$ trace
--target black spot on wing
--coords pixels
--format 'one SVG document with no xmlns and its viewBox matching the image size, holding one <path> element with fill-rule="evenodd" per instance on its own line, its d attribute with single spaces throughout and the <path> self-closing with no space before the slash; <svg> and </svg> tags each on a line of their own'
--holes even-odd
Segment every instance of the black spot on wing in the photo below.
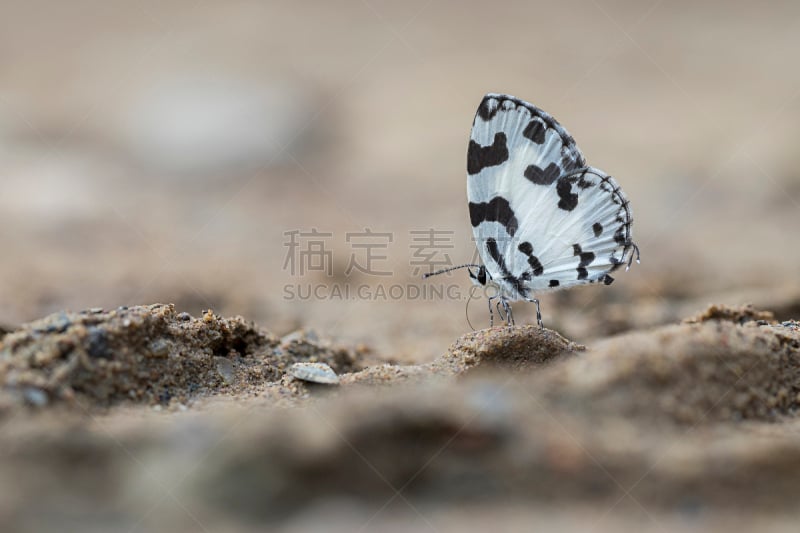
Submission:
<svg viewBox="0 0 800 533">
<path fill-rule="evenodd" d="M 545 140 L 546 125 L 541 120 L 534 118 L 529 123 L 523 131 L 523 136 L 537 144 L 543 144 Z"/>
<path fill-rule="evenodd" d="M 477 116 L 486 121 L 493 119 L 495 115 L 501 110 L 500 102 L 495 98 L 485 96 L 478 108 L 477 112 Z"/>
<path fill-rule="evenodd" d="M 592 181 L 585 179 L 585 171 L 583 175 L 578 179 L 577 186 L 582 189 L 586 189 L 593 186 L 594 184 Z"/>
<path fill-rule="evenodd" d="M 579 169 L 585 166 L 585 161 L 579 156 L 571 151 L 568 151 L 561 159 L 561 166 L 565 173 L 569 173 Z"/>
<path fill-rule="evenodd" d="M 488 238 L 486 242 L 486 247 L 488 252 L 490 256 L 498 265 L 502 271 L 507 272 L 507 268 L 503 257 L 499 250 L 497 242 L 494 238 Z"/>
<path fill-rule="evenodd" d="M 519 251 L 528 256 L 528 263 L 532 270 L 534 276 L 538 276 L 542 274 L 544 270 L 543 266 L 540 261 L 533 253 L 533 246 L 528 242 L 522 242 L 518 247 Z"/>
<path fill-rule="evenodd" d="M 532 269 L 535 276 L 539 276 L 543 274 L 544 270 L 543 266 L 536 256 L 531 255 L 528 259 L 528 262 Z"/>
<path fill-rule="evenodd" d="M 557 182 L 556 191 L 560 199 L 558 207 L 566 211 L 572 211 L 578 204 L 578 195 L 572 192 L 572 187 L 569 179 L 565 177 L 560 177 Z"/>
<path fill-rule="evenodd" d="M 618 244 L 623 245 L 627 245 L 627 240 L 625 234 L 625 226 L 621 226 L 614 232 L 614 241 Z"/>
<path fill-rule="evenodd" d="M 468 151 L 468 160 L 467 169 L 469 175 L 477 174 L 485 168 L 499 165 L 508 160 L 509 156 L 507 145 L 507 138 L 504 132 L 499 132 L 495 134 L 493 144 L 489 146 L 482 146 L 470 139 Z"/>
<path fill-rule="evenodd" d="M 614 279 L 614 278 L 607 274 L 605 274 L 602 279 L 602 280 L 605 285 L 609 285 L 613 283 Z"/>
<path fill-rule="evenodd" d="M 549 287 L 558 287 L 560 284 L 559 280 L 550 280 L 549 283 Z"/>
<path fill-rule="evenodd" d="M 547 167 L 543 169 L 536 165 L 532 164 L 528 166 L 524 172 L 524 176 L 534 184 L 548 186 L 555 182 L 561 173 L 559 166 L 555 163 L 551 163 Z"/>
<path fill-rule="evenodd" d="M 577 279 L 587 279 L 588 273 L 585 267 L 589 266 L 595 259 L 596 255 L 592 252 L 583 252 L 581 246 L 577 243 L 573 245 L 573 255 L 580 257 L 580 261 L 576 271 L 578 275 Z"/>
<path fill-rule="evenodd" d="M 492 222 L 497 222 L 503 225 L 510 236 L 514 236 L 518 228 L 518 221 L 508 201 L 502 197 L 498 196 L 493 198 L 489 202 L 479 203 L 469 203 L 469 208 L 471 223 L 473 227 L 477 227 L 481 223 L 485 221 Z"/>
<path fill-rule="evenodd" d="M 603 230 L 603 225 L 598 222 L 597 222 L 593 224 L 592 229 L 595 237 L 599 237 L 601 234 Z"/>
</svg>

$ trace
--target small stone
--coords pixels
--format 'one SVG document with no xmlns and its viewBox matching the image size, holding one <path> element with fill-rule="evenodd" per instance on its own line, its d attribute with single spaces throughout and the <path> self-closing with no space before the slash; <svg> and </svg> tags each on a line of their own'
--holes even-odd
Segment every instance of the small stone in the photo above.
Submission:
<svg viewBox="0 0 800 533">
<path fill-rule="evenodd" d="M 112 357 L 113 353 L 108 343 L 107 333 L 102 328 L 96 327 L 91 327 L 88 331 L 88 338 L 87 351 L 90 357 L 100 359 L 109 359 Z"/>
<path fill-rule="evenodd" d="M 64 333 L 72 324 L 72 322 L 65 312 L 60 312 L 44 323 L 41 323 L 33 328 L 36 331 L 48 333 Z"/>
<path fill-rule="evenodd" d="M 177 320 L 182 321 L 190 321 L 192 318 L 190 314 L 186 312 L 182 312 L 177 315 Z"/>
<path fill-rule="evenodd" d="M 280 339 L 280 344 L 284 345 L 302 340 L 305 337 L 303 329 L 299 329 L 288 334 L 284 336 Z"/>
<path fill-rule="evenodd" d="M 49 399 L 47 393 L 40 389 L 33 387 L 25 387 L 22 391 L 23 396 L 26 402 L 34 406 L 38 407 L 42 407 L 48 404 Z"/>
<path fill-rule="evenodd" d="M 153 357 L 162 358 L 167 356 L 169 351 L 169 346 L 167 342 L 163 339 L 155 339 L 149 344 L 149 348 L 150 352 Z"/>
<path fill-rule="evenodd" d="M 233 364 L 230 359 L 223 357 L 215 357 L 214 359 L 217 371 L 225 383 L 229 385 L 233 384 L 235 380 L 234 369 Z"/>
<path fill-rule="evenodd" d="M 302 328 L 290 333 L 282 337 L 280 341 L 282 345 L 293 343 L 304 342 L 313 343 L 315 344 L 319 342 L 319 337 L 315 330 Z"/>
<path fill-rule="evenodd" d="M 296 363 L 289 368 L 288 373 L 293 377 L 300 380 L 316 383 L 332 385 L 338 385 L 340 381 L 337 375 L 330 366 L 324 363 Z"/>
</svg>

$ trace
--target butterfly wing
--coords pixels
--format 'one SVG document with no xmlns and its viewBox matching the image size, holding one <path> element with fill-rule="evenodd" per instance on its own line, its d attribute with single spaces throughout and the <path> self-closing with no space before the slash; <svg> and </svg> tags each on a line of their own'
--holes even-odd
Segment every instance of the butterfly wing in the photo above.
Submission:
<svg viewBox="0 0 800 533">
<path fill-rule="evenodd" d="M 620 266 L 634 246 L 631 240 L 632 217 L 628 203 L 616 182 L 602 171 L 587 167 L 583 156 L 569 133 L 550 115 L 528 103 L 507 95 L 487 94 L 481 103 L 474 119 L 468 153 L 468 195 L 471 223 L 481 257 L 492 279 L 503 287 L 510 298 L 528 298 L 528 292 L 600 281 L 609 283 L 613 280 L 608 274 Z"/>
</svg>

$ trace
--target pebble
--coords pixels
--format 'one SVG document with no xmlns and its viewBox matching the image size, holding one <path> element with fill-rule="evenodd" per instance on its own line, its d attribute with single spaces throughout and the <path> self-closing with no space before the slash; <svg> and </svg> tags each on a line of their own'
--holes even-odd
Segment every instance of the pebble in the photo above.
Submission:
<svg viewBox="0 0 800 533">
<path fill-rule="evenodd" d="M 289 368 L 288 373 L 293 377 L 300 380 L 321 384 L 338 385 L 340 381 L 338 376 L 329 365 L 322 363 L 296 363 Z"/>
<path fill-rule="evenodd" d="M 30 404 L 37 407 L 42 407 L 48 404 L 49 399 L 47 393 L 40 389 L 32 387 L 25 387 L 22 391 L 23 396 L 26 401 Z"/>
<path fill-rule="evenodd" d="M 113 357 L 113 352 L 108 342 L 108 337 L 106 331 L 99 327 L 91 327 L 88 331 L 88 340 L 86 348 L 88 355 L 93 358 L 108 359 Z"/>
<path fill-rule="evenodd" d="M 40 321 L 40 323 L 32 328 L 36 331 L 47 333 L 64 333 L 72 324 L 72 322 L 65 312 L 59 312 L 48 320 Z"/>
<path fill-rule="evenodd" d="M 319 338 L 317 334 L 314 330 L 302 328 L 294 331 L 284 336 L 280 340 L 281 344 L 284 345 L 294 342 L 306 341 L 314 343 L 318 342 Z"/>
<path fill-rule="evenodd" d="M 304 333 L 302 329 L 291 332 L 280 339 L 281 345 L 284 345 L 302 340 L 304 337 Z"/>
<path fill-rule="evenodd" d="M 235 382 L 234 366 L 230 359 L 223 357 L 214 357 L 217 372 L 226 384 L 230 385 Z"/>
<path fill-rule="evenodd" d="M 167 357 L 169 350 L 169 346 L 167 342 L 163 339 L 158 338 L 149 343 L 149 350 L 153 357 Z"/>
</svg>

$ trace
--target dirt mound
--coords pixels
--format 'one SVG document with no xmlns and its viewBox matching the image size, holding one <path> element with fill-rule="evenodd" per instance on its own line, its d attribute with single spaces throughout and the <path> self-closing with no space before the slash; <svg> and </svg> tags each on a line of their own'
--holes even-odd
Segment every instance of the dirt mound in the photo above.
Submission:
<svg viewBox="0 0 800 533">
<path fill-rule="evenodd" d="M 698 323 L 715 320 L 722 320 L 734 322 L 741 324 L 752 321 L 758 322 L 764 326 L 775 318 L 774 313 L 755 309 L 752 305 L 734 306 L 714 305 L 710 305 L 706 310 L 692 317 L 685 319 L 683 323 Z"/>
<path fill-rule="evenodd" d="M 800 332 L 780 324 L 759 324 L 758 320 L 739 324 L 739 318 L 669 326 L 623 335 L 599 342 L 585 354 L 553 369 L 540 379 L 539 388 L 546 391 L 552 401 L 589 413 L 614 413 L 654 420 L 659 419 L 692 425 L 703 423 L 749 419 L 772 420 L 795 415 L 800 403 Z"/>
<path fill-rule="evenodd" d="M 479 371 L 484 372 L 512 371 L 521 372 L 532 370 L 574 355 L 584 350 L 585 346 L 569 341 L 554 331 L 533 326 L 518 326 L 514 327 L 498 327 L 475 331 L 464 335 L 455 341 L 444 354 L 430 363 L 418 365 L 380 365 L 368 368 L 345 377 L 344 384 L 356 383 L 370 385 L 391 385 L 429 382 L 436 379 L 471 374 Z"/>
<path fill-rule="evenodd" d="M 6 406 L 22 403 L 39 407 L 55 402 L 77 403 L 83 407 L 104 406 L 122 403 L 168 404 L 172 401 L 181 403 L 224 391 L 230 394 L 253 393 L 281 380 L 290 366 L 297 362 L 324 362 L 338 372 L 347 372 L 359 369 L 365 352 L 334 347 L 300 331 L 280 339 L 240 317 L 222 318 L 209 311 L 199 318 L 177 312 L 173 306 L 157 304 L 104 311 L 99 309 L 73 313 L 57 313 L 24 326 L 4 337 L 0 343 L 0 401 Z"/>
</svg>

